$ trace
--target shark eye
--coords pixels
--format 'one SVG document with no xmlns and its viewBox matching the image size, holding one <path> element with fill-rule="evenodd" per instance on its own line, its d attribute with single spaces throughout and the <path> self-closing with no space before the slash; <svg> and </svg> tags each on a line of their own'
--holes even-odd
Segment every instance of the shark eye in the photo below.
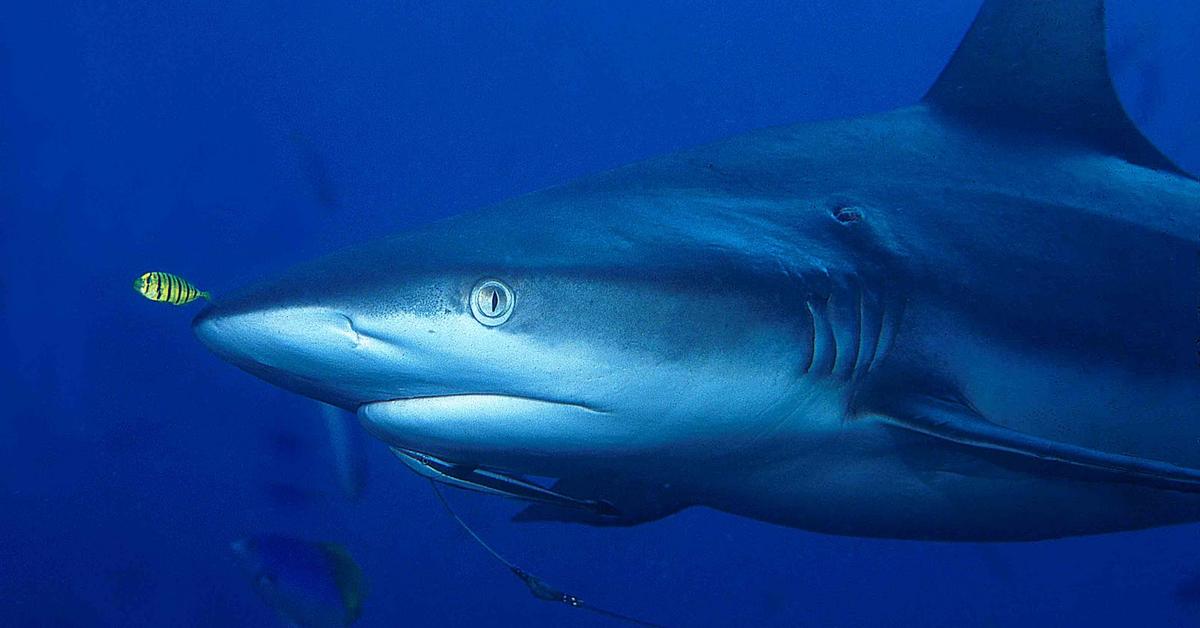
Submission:
<svg viewBox="0 0 1200 628">
<path fill-rule="evenodd" d="M 514 296 L 510 288 L 502 282 L 490 279 L 481 281 L 473 288 L 470 298 L 470 304 L 472 313 L 479 322 L 486 326 L 497 326 L 507 321 L 511 315 L 514 304 Z"/>
</svg>

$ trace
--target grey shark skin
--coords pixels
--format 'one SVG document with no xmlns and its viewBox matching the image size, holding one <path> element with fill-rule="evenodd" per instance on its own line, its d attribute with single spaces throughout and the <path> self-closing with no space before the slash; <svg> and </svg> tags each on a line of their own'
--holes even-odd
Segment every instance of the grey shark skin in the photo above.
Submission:
<svg viewBox="0 0 1200 628">
<path fill-rule="evenodd" d="M 330 256 L 212 305 L 195 320 L 196 334 L 217 354 L 272 383 L 356 412 L 366 429 L 392 446 L 479 468 L 560 478 L 556 489 L 578 498 L 601 500 L 623 514 L 615 521 L 534 505 L 522 518 L 629 524 L 652 520 L 689 506 L 703 506 L 790 526 L 837 534 L 945 540 L 1026 540 L 1116 531 L 1200 520 L 1200 384 L 1196 353 L 1200 252 L 1200 185 L 1155 150 L 1126 117 L 1107 77 L 1102 3 L 990 0 L 929 95 L 916 106 L 861 118 L 770 129 L 634 164 Z M 512 318 L 497 327 L 480 324 L 468 303 L 474 285 L 493 278 L 512 288 Z"/>
</svg>

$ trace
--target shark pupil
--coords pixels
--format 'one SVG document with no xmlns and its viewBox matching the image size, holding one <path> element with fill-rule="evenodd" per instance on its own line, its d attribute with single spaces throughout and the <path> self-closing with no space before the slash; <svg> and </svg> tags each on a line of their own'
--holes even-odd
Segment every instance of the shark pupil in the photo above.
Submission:
<svg viewBox="0 0 1200 628">
<path fill-rule="evenodd" d="M 470 307 L 475 318 L 481 323 L 487 326 L 496 326 L 504 323 L 511 315 L 514 304 L 514 296 L 508 286 L 496 280 L 488 280 L 482 281 L 473 288 L 469 300 Z"/>
</svg>

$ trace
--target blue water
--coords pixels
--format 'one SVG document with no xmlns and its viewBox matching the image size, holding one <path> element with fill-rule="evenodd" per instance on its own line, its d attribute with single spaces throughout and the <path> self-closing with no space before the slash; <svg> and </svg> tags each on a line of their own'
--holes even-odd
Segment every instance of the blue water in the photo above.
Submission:
<svg viewBox="0 0 1200 628">
<path fill-rule="evenodd" d="M 578 611 L 537 601 L 452 525 L 422 482 L 371 441 L 367 491 L 356 503 L 340 493 L 322 421 L 311 402 L 271 387 L 217 360 L 194 340 L 188 324 L 196 309 L 153 305 L 130 291 L 131 279 L 148 270 L 170 270 L 215 293 L 327 251 L 623 163 L 764 126 L 877 111 L 911 103 L 931 83 L 976 12 L 977 0 L 825 0 L 754 3 L 529 2 L 516 4 L 359 2 L 148 2 L 7 3 L 0 15 L 0 625 L 282 626 L 241 574 L 227 543 L 264 531 L 342 542 L 357 557 L 372 587 L 359 625 L 610 625 Z M 827 537 L 696 509 L 632 530 L 510 524 L 511 502 L 455 493 L 453 502 L 497 547 L 545 578 L 599 604 L 672 625 L 884 626 L 1195 625 L 1200 622 L 1200 595 L 1178 592 L 1200 569 L 1200 528 L 1193 526 L 1061 541 L 1012 545 L 934 544 Z M 1196 81 L 1200 11 L 1192 0 L 1111 1 L 1114 73 L 1131 114 L 1164 151 L 1194 172 L 1200 170 L 1200 81 Z"/>
</svg>

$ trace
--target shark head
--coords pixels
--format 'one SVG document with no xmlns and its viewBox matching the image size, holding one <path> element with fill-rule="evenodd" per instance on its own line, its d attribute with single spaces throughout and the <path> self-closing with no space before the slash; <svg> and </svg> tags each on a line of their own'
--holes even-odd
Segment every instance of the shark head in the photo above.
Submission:
<svg viewBox="0 0 1200 628">
<path fill-rule="evenodd" d="M 768 251 L 781 242 L 754 225 L 724 223 L 710 215 L 684 220 L 663 218 L 689 199 L 674 199 L 670 205 L 552 191 L 339 253 L 219 300 L 195 318 L 195 333 L 216 354 L 266 381 L 356 412 L 367 428 L 390 444 L 458 459 L 553 472 L 559 462 L 609 461 L 691 451 L 710 457 L 760 433 L 806 392 L 797 385 L 812 361 L 813 333 L 803 284 Z M 818 221 L 820 229 L 839 230 L 838 221 L 825 213 Z"/>
</svg>

